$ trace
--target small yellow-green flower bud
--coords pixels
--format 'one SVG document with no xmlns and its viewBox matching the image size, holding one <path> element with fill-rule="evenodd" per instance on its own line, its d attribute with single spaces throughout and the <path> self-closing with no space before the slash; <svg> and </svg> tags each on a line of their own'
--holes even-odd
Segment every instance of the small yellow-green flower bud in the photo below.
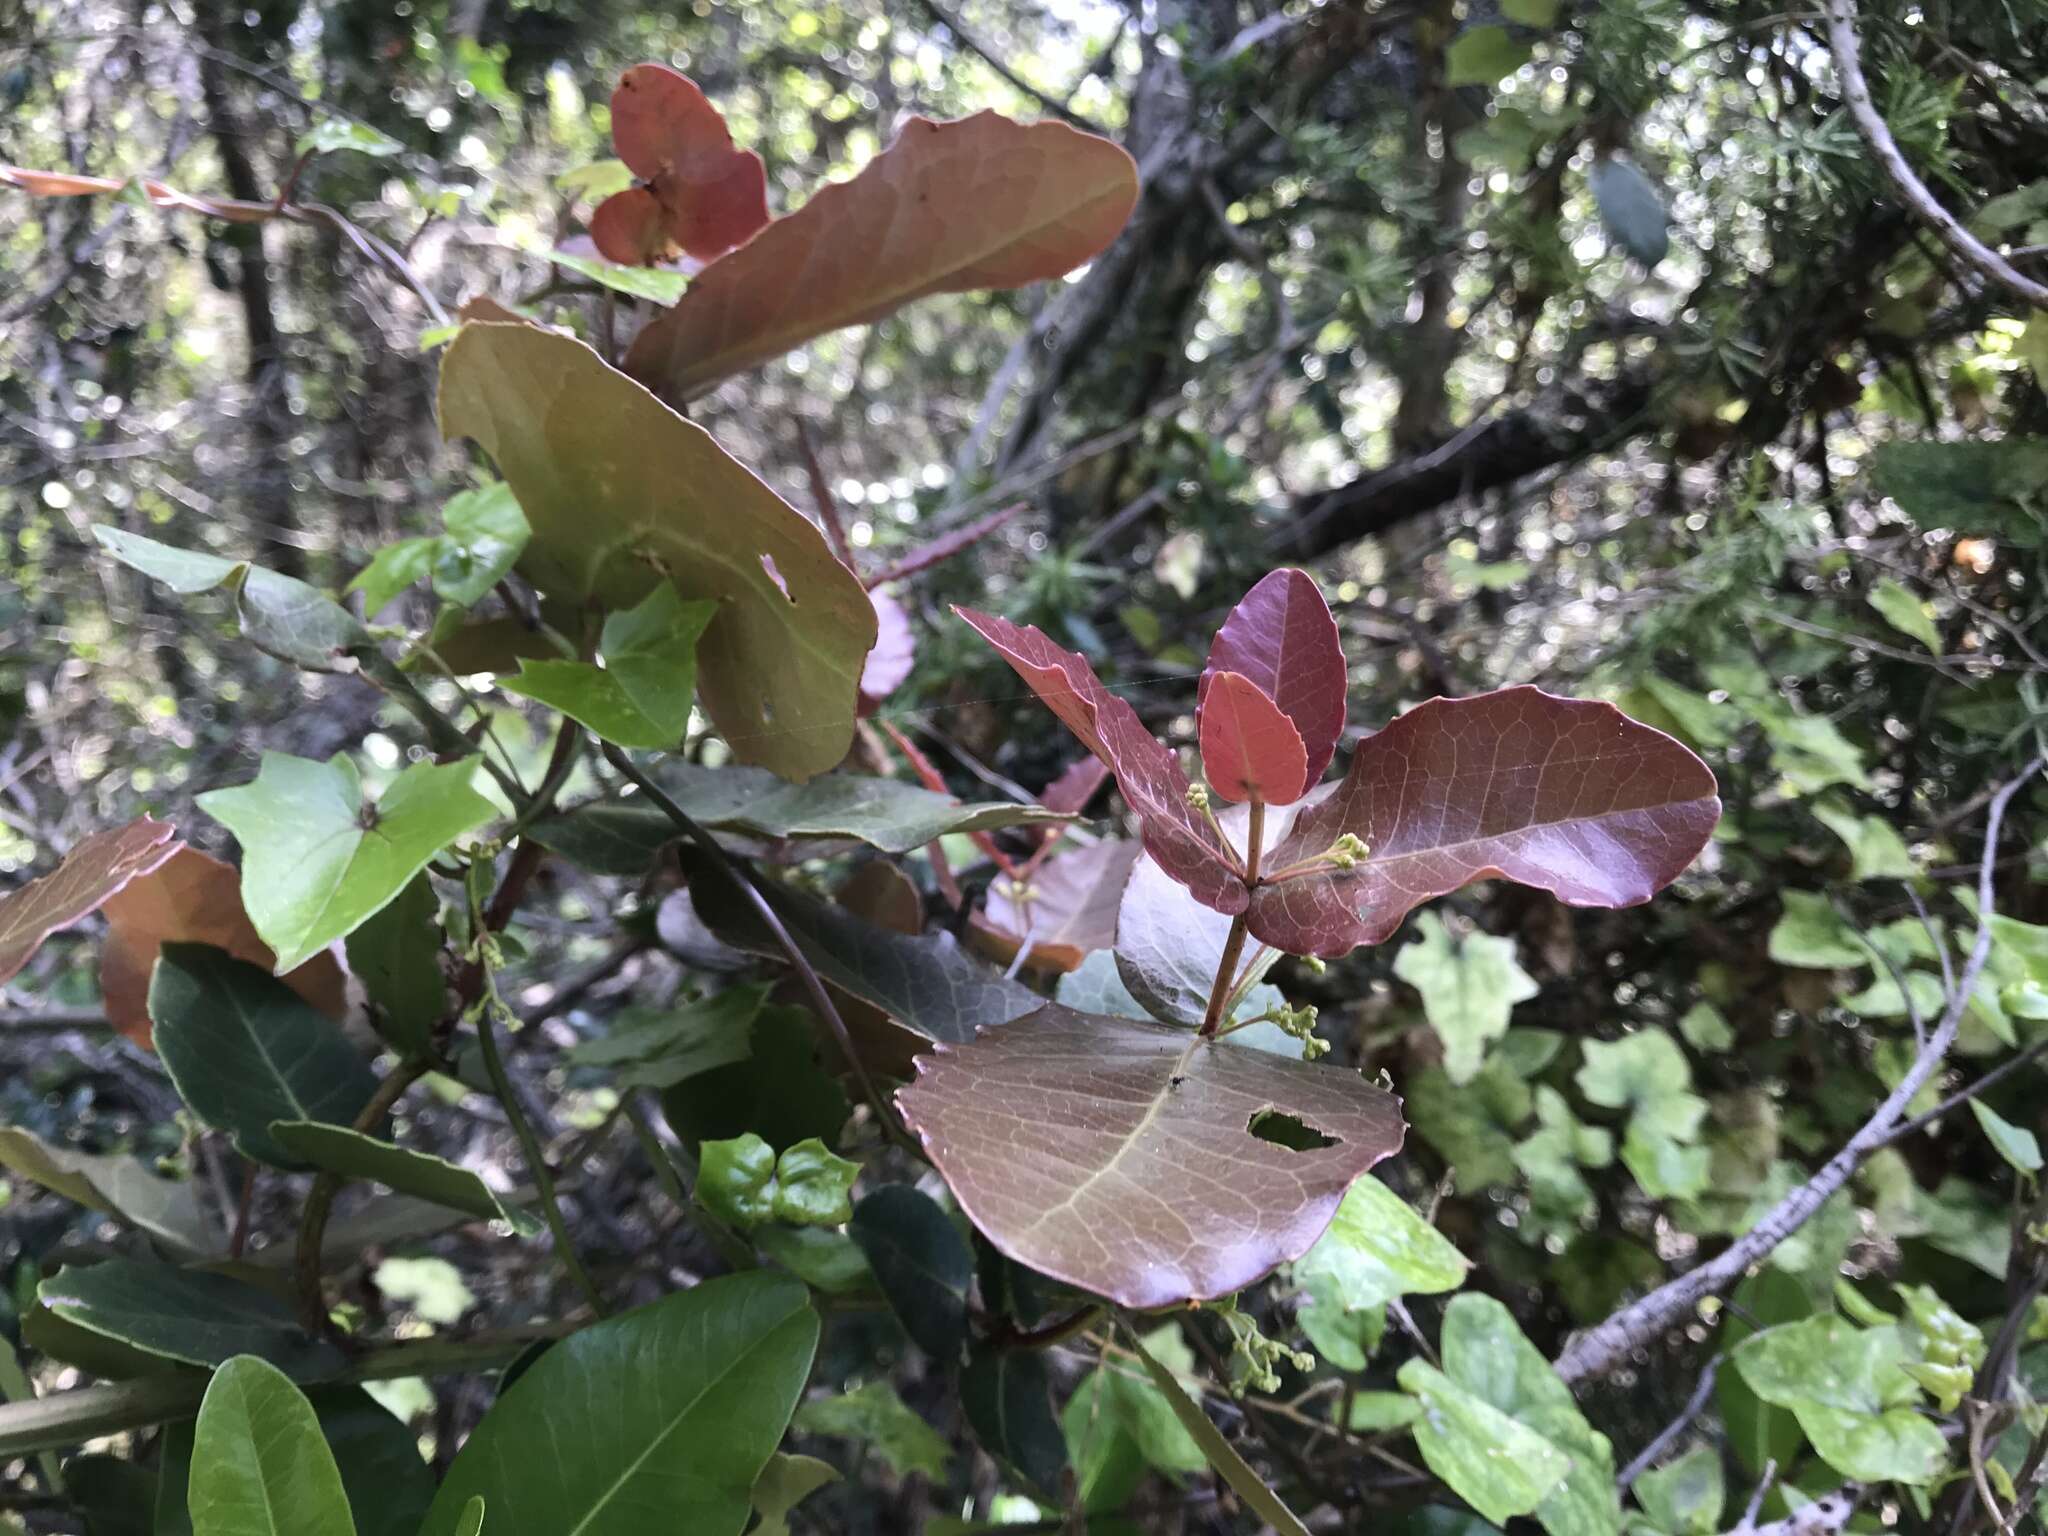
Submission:
<svg viewBox="0 0 2048 1536">
<path fill-rule="evenodd" d="M 1199 783 L 1189 784 L 1185 794 L 1186 803 L 1197 812 L 1204 812 L 1209 809 L 1210 799 L 1207 787 Z"/>
</svg>

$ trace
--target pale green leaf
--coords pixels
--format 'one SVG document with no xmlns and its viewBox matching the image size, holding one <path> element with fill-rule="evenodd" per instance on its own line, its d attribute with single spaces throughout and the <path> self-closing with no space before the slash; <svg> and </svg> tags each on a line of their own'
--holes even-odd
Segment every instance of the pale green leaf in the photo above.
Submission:
<svg viewBox="0 0 2048 1536">
<path fill-rule="evenodd" d="M 943 1479 L 952 1454 L 951 1444 L 903 1402 L 888 1380 L 875 1380 L 838 1396 L 806 1402 L 797 1410 L 793 1426 L 802 1433 L 852 1439 L 879 1454 L 898 1478 L 917 1472 L 934 1479 Z"/>
<path fill-rule="evenodd" d="M 1868 596 L 1869 605 L 1894 628 L 1917 641 L 1932 655 L 1941 656 L 1944 649 L 1939 628 L 1934 619 L 1931 607 L 1901 583 L 1889 576 L 1874 583 Z"/>
<path fill-rule="evenodd" d="M 376 157 L 390 157 L 403 153 L 404 147 L 399 141 L 368 124 L 354 119 L 323 115 L 296 141 L 295 152 L 301 156 L 348 150 Z"/>
<path fill-rule="evenodd" d="M 1513 940 L 1478 933 L 1455 937 L 1436 914 L 1427 912 L 1416 917 L 1417 941 L 1404 947 L 1394 959 L 1393 972 L 1420 992 L 1430 1024 L 1444 1044 L 1444 1070 L 1454 1083 L 1466 1083 L 1478 1072 L 1488 1044 L 1505 1034 L 1513 1006 L 1536 995 L 1538 987 L 1516 962 Z"/>
<path fill-rule="evenodd" d="M 1530 1514 L 1563 1483 L 1571 1467 L 1570 1458 L 1538 1433 L 1496 1409 L 1419 1358 L 1407 1360 L 1397 1375 L 1400 1386 L 1419 1401 L 1423 1411 L 1410 1427 L 1428 1468 L 1475 1510 L 1497 1526 L 1516 1516 Z"/>
<path fill-rule="evenodd" d="M 1367 1174 L 1350 1187 L 1327 1231 L 1294 1266 L 1295 1277 L 1305 1285 L 1320 1287 L 1319 1294 L 1337 1300 L 1346 1312 L 1371 1308 L 1404 1295 L 1450 1291 L 1462 1284 L 1470 1265 L 1458 1249 L 1377 1178 Z"/>
<path fill-rule="evenodd" d="M 1973 1098 L 1969 1102 L 1976 1119 L 1995 1149 L 2013 1167 L 2026 1174 L 2038 1173 L 2044 1164 L 2036 1134 L 2006 1120 L 1979 1099 Z"/>
<path fill-rule="evenodd" d="M 672 586 L 663 583 L 633 608 L 611 614 L 604 624 L 599 652 L 602 665 L 570 660 L 525 660 L 518 675 L 500 680 L 505 689 L 562 711 L 605 740 L 631 749 L 664 750 L 678 747 L 687 727 L 694 698 L 697 642 L 718 611 L 715 602 L 685 602 Z"/>
<path fill-rule="evenodd" d="M 194 1433 L 188 1497 L 193 1536 L 355 1536 L 355 1525 L 336 1461 L 324 1439 L 313 1407 L 285 1375 L 262 1359 L 242 1355 L 226 1362 L 213 1376 L 200 1409 Z"/>
</svg>

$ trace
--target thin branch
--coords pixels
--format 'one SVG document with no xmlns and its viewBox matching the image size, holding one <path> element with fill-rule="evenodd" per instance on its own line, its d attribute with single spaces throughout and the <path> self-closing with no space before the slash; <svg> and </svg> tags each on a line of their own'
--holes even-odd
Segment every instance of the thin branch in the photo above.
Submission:
<svg viewBox="0 0 2048 1536">
<path fill-rule="evenodd" d="M 1828 0 L 1827 33 L 1847 108 L 1861 135 L 1903 202 L 1947 247 L 1977 271 L 2035 308 L 2048 308 L 2048 286 L 2020 274 L 2010 263 L 1971 234 L 1934 196 L 1909 165 L 1876 106 L 1863 73 L 1856 27 L 1857 13 L 1854 0 Z"/>
<path fill-rule="evenodd" d="M 1691 1312 L 1702 1299 L 1726 1289 L 1808 1221 L 1872 1155 L 1889 1143 L 1910 1102 L 1938 1070 L 1957 1033 L 1991 949 L 1994 870 L 2005 811 L 2016 794 L 2048 760 L 2038 760 L 2000 789 L 1991 801 L 1978 880 L 1978 926 L 1975 942 L 1934 1032 L 1890 1094 L 1834 1157 L 1809 1179 L 1791 1191 L 1726 1250 L 1572 1338 L 1555 1363 L 1561 1378 L 1574 1385 L 1598 1378 L 1619 1366 L 1632 1352 Z"/>
<path fill-rule="evenodd" d="M 1618 1491 L 1625 1494 L 1645 1471 L 1649 1470 L 1688 1429 L 1704 1410 L 1715 1385 L 1720 1360 L 1718 1356 L 1708 1362 L 1689 1400 L 1679 1413 L 1622 1471 L 1617 1480 Z"/>
</svg>

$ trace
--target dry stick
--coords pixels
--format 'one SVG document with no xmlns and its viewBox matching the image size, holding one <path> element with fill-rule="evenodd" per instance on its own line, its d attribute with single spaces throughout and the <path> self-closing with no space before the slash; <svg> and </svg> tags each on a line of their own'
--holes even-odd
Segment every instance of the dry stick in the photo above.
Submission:
<svg viewBox="0 0 2048 1536">
<path fill-rule="evenodd" d="M 902 1134 L 894 1115 L 871 1077 L 845 1023 L 815 969 L 757 885 L 751 870 L 735 859 L 666 792 L 636 766 L 622 750 L 607 742 L 603 747 L 604 757 L 643 793 L 673 823 L 713 860 L 737 887 L 776 940 L 801 979 L 817 1011 L 828 1024 L 883 1132 L 895 1138 Z"/>
<path fill-rule="evenodd" d="M 1741 1237 L 1720 1254 L 1572 1338 L 1554 1364 L 1563 1380 L 1573 1385 L 1600 1377 L 1621 1364 L 1628 1354 L 1689 1313 L 1700 1300 L 1730 1286 L 1805 1223 L 1876 1152 L 1887 1145 L 1908 1104 L 1937 1070 L 1955 1037 L 1991 949 L 1993 904 L 1992 878 L 2003 819 L 2009 803 L 2047 759 L 2041 759 L 2000 789 L 1991 801 L 1978 881 L 1978 927 L 1975 942 L 1936 1028 L 1900 1082 L 1835 1156 L 1807 1181 L 1790 1192 Z"/>
<path fill-rule="evenodd" d="M 2048 287 L 2023 275 L 1971 233 L 1935 198 L 1906 160 L 1874 102 L 1863 72 L 1856 29 L 1857 13 L 1854 0 L 1828 0 L 1827 33 L 1847 108 L 1861 135 L 1902 200 L 1941 241 L 1970 266 L 2036 308 L 2048 308 Z"/>
</svg>

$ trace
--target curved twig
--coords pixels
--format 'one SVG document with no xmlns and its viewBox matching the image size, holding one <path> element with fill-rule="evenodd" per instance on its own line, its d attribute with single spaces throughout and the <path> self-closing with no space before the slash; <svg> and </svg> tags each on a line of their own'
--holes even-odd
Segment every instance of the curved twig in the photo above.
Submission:
<svg viewBox="0 0 2048 1536">
<path fill-rule="evenodd" d="M 1876 106 L 1862 70 L 1854 0 L 1828 0 L 1827 34 L 1842 88 L 1844 102 L 1860 134 L 1902 201 L 1952 252 L 1977 271 L 2036 308 L 2048 308 L 2048 286 L 2026 277 L 1963 226 L 1936 198 L 1907 161 Z"/>
</svg>

